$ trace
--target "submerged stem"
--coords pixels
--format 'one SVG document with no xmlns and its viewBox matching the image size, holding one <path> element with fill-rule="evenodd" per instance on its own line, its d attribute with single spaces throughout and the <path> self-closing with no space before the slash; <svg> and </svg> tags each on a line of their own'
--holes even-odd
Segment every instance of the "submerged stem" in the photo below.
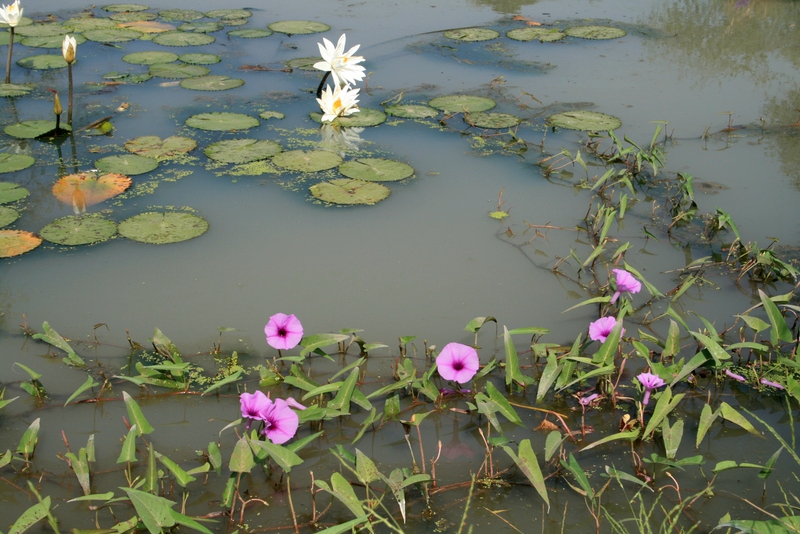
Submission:
<svg viewBox="0 0 800 534">
<path fill-rule="evenodd" d="M 73 85 L 72 64 L 68 62 L 68 80 L 69 84 L 68 95 L 68 115 L 67 117 L 70 128 L 72 127 L 73 111 Z"/>
<path fill-rule="evenodd" d="M 10 72 L 11 68 L 12 54 L 14 39 L 14 26 L 9 27 L 10 34 L 6 72 L 5 82 L 6 84 L 10 83 Z"/>
</svg>

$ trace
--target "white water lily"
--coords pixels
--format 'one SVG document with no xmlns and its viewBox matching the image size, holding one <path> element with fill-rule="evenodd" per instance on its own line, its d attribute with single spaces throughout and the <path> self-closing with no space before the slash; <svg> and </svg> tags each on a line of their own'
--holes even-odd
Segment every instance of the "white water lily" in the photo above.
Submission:
<svg viewBox="0 0 800 534">
<path fill-rule="evenodd" d="M 74 63 L 76 57 L 77 43 L 75 38 L 66 34 L 62 43 L 62 54 L 64 59 L 70 64 Z"/>
<path fill-rule="evenodd" d="M 338 117 L 347 116 L 360 110 L 356 106 L 359 89 L 353 89 L 348 85 L 341 87 L 337 87 L 332 90 L 328 84 L 321 94 L 321 98 L 316 98 L 323 112 L 321 122 L 331 122 Z"/>
<path fill-rule="evenodd" d="M 21 19 L 22 18 L 23 10 L 20 6 L 19 0 L 15 0 L 14 4 L 4 5 L 0 8 L 0 20 L 12 28 L 17 26 Z"/>
<path fill-rule="evenodd" d="M 363 56 L 353 56 L 360 46 L 360 45 L 353 46 L 346 54 L 344 50 L 346 38 L 345 34 L 342 34 L 335 47 L 329 39 L 323 38 L 323 44 L 318 43 L 318 45 L 323 61 L 315 63 L 314 67 L 320 70 L 329 71 L 333 77 L 335 86 L 353 83 L 364 78 L 365 67 L 357 64 L 365 60 Z"/>
</svg>

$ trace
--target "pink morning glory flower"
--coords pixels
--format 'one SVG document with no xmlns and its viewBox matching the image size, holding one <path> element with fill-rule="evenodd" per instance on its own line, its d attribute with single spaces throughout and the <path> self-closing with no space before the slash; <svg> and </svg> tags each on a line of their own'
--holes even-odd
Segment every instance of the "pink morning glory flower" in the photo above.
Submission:
<svg viewBox="0 0 800 534">
<path fill-rule="evenodd" d="M 589 329 L 589 338 L 604 343 L 617 323 L 616 319 L 612 316 L 605 317 L 602 317 L 590 324 Z M 625 330 L 624 327 L 620 333 L 620 337 L 624 334 Z"/>
<path fill-rule="evenodd" d="M 645 394 L 643 400 L 643 405 L 648 405 L 650 394 L 654 389 L 665 386 L 666 382 L 657 375 L 648 372 L 641 373 L 636 377 L 645 389 Z"/>
<path fill-rule="evenodd" d="M 282 313 L 278 313 L 270 317 L 265 329 L 266 339 L 268 344 L 272 347 L 278 349 L 291 349 L 297 346 L 301 340 L 304 332 L 301 322 L 293 315 L 287 315 Z"/>
<path fill-rule="evenodd" d="M 244 392 L 240 396 L 240 401 L 242 417 L 248 419 L 246 427 L 249 431 L 250 426 L 254 420 L 260 420 L 263 410 L 267 408 L 271 402 L 263 392 L 256 390 L 256 392 L 252 394 Z"/>
<path fill-rule="evenodd" d="M 588 396 L 579 398 L 579 403 L 583 406 L 588 406 L 594 401 L 599 398 L 600 394 L 595 393 Z"/>
<path fill-rule="evenodd" d="M 745 377 L 741 375 L 734 373 L 731 371 L 727 369 L 725 369 L 725 374 L 726 376 L 735 380 L 739 382 L 745 383 L 746 381 Z"/>
<path fill-rule="evenodd" d="M 641 283 L 631 274 L 628 271 L 620 269 L 613 269 L 612 271 L 615 277 L 616 287 L 617 288 L 610 301 L 610 303 L 615 303 L 621 294 L 625 292 L 633 294 L 638 293 L 641 289 Z"/>
<path fill-rule="evenodd" d="M 438 371 L 442 378 L 460 383 L 466 383 L 474 377 L 479 368 L 479 358 L 475 349 L 466 345 L 454 342 L 446 345 L 442 350 L 436 360 Z"/>
<path fill-rule="evenodd" d="M 261 419 L 265 425 L 263 432 L 270 441 L 279 445 L 284 443 L 293 438 L 297 431 L 299 424 L 299 417 L 290 407 L 288 403 L 282 399 L 278 399 L 271 401 L 261 414 Z"/>
<path fill-rule="evenodd" d="M 764 385 L 783 390 L 784 388 L 782 385 L 776 382 L 771 381 L 765 378 L 760 378 L 760 383 Z"/>
</svg>

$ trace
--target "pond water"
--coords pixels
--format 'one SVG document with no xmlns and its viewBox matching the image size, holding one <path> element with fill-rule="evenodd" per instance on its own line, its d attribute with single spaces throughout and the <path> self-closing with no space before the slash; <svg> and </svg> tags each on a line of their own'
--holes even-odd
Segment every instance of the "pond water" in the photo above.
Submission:
<svg viewBox="0 0 800 534">
<path fill-rule="evenodd" d="M 360 368 L 365 394 L 391 383 L 400 336 L 417 336 L 407 348 L 421 374 L 426 369 L 425 346 L 476 340 L 464 327 L 475 317 L 496 317 L 479 331 L 480 362 L 507 358 L 502 326 L 548 328 L 540 341 L 567 347 L 598 317 L 599 305 L 571 307 L 603 294 L 619 245 L 630 243 L 623 260 L 663 294 L 680 287 L 689 272 L 704 276 L 677 299 L 651 299 L 647 289 L 631 297 L 636 313 L 626 319 L 626 337 L 664 339 L 670 320 L 657 318 L 670 306 L 697 332 L 705 328 L 699 314 L 721 332 L 760 301 L 758 289 L 777 296 L 793 291 L 792 277 L 763 283 L 739 272 L 740 264 L 723 265 L 735 236 L 730 229 L 704 239 L 702 214 L 728 213 L 745 246 L 774 247 L 787 263 L 797 257 L 800 191 L 800 2 L 763 0 L 389 2 L 263 2 L 241 28 L 262 28 L 281 20 L 314 20 L 331 26 L 325 33 L 244 39 L 226 35 L 234 25 L 211 33 L 215 43 L 178 49 L 143 40 L 81 43 L 75 67 L 75 128 L 111 115 L 112 133 L 93 136 L 81 131 L 60 144 L 2 137 L 2 151 L 35 156 L 35 165 L 0 177 L 30 190 L 11 228 L 36 232 L 73 210 L 50 193 L 59 176 L 95 168 L 97 158 L 125 154 L 124 142 L 143 136 L 186 136 L 199 147 L 134 179 L 128 192 L 87 209 L 117 222 L 147 211 L 191 212 L 209 221 L 209 231 L 189 241 L 157 246 L 119 237 L 93 245 L 66 247 L 46 242 L 21 256 L 1 260 L 0 277 L 0 378 L 6 399 L 20 397 L 0 410 L 0 451 L 14 450 L 25 429 L 38 417 L 42 422 L 35 464 L 26 470 L 19 461 L 0 468 L 0 531 L 37 501 L 26 486 L 29 479 L 53 499 L 62 528 L 107 528 L 134 515 L 130 506 L 92 513 L 85 503 L 65 503 L 81 493 L 74 475 L 57 456 L 67 451 L 59 433 L 64 429 L 74 453 L 93 434 L 97 443 L 93 493 L 129 485 L 116 462 L 124 435 L 122 390 L 134 396 L 157 431 L 145 439 L 187 470 L 198 465 L 194 454 L 219 439 L 226 466 L 236 439 L 233 431 L 219 432 L 239 415 L 237 393 L 259 387 L 256 366 L 279 355 L 264 342 L 264 324 L 274 312 L 292 313 L 302 320 L 306 334 L 356 329 L 367 343 L 382 343 Z M 796 403 L 787 411 L 784 396 L 726 383 L 702 372 L 693 386 L 672 386 L 686 396 L 676 413 L 687 429 L 678 459 L 701 454 L 707 465 L 672 469 L 646 464 L 656 492 L 642 502 L 672 508 L 707 488 L 715 462 L 730 460 L 764 465 L 780 446 L 769 432 L 759 439 L 731 422 L 718 422 L 694 451 L 699 418 L 708 401 L 748 408 L 791 440 Z M 333 147 L 308 113 L 319 111 L 314 96 L 320 72 L 284 68 L 288 60 L 318 55 L 317 42 L 345 35 L 366 59 L 367 82 L 360 82 L 360 108 L 377 110 L 393 103 L 418 104 L 456 93 L 495 99 L 498 111 L 520 117 L 518 127 L 493 130 L 468 126 L 461 113 L 417 120 L 392 117 Z M 413 166 L 413 177 L 388 184 L 392 195 L 373 206 L 341 207 L 315 201 L 308 187 L 337 176 L 336 170 L 302 174 L 267 164 L 244 167 L 210 161 L 202 150 L 213 142 L 244 137 L 276 141 L 284 150 L 325 148 L 347 159 L 382 156 Z M 458 532 L 471 474 L 482 470 L 487 419 L 465 412 L 468 398 L 447 403 L 409 434 L 417 457 L 422 438 L 429 473 L 439 440 L 444 444 L 427 513 L 422 491 L 409 489 L 407 532 Z M 472 496 L 468 521 L 476 531 L 583 532 L 595 530 L 591 501 L 570 488 L 564 469 L 547 481 L 550 511 L 501 447 L 493 452 L 497 470 L 511 468 L 501 484 L 480 486 Z M 608 250 L 582 268 L 594 244 L 583 229 L 602 199 L 590 188 L 610 167 L 589 153 L 587 132 L 547 127 L 549 115 L 575 109 L 602 112 L 622 120 L 615 133 L 647 148 L 659 121 L 666 124 L 657 141 L 665 161 L 654 176 L 649 165 L 635 191 L 621 186 L 605 191 L 616 204 L 627 193 L 627 213 L 610 221 Z M 148 348 L 158 327 L 186 357 L 214 376 L 216 346 L 224 358 L 236 351 L 248 377 L 209 396 L 172 395 L 168 388 L 140 389 L 112 375 L 137 375 L 131 364 L 143 357 L 127 340 Z M 710 531 L 722 517 L 765 519 L 754 507 L 783 502 L 778 484 L 791 489 L 798 466 L 785 450 L 763 496 L 757 469 L 722 471 L 708 492 L 680 512 L 683 527 Z M 103 84 L 108 73 L 139 74 L 148 68 L 121 61 L 125 54 L 154 50 L 218 54 L 210 73 L 243 79 L 244 85 L 227 91 L 192 91 L 159 76 L 141 83 Z M 339 443 L 348 450 L 369 411 L 353 406 L 352 415 L 324 422 L 325 434 L 299 453 L 305 462 L 291 471 L 292 502 L 302 523 L 311 521 L 310 474 L 328 481 L 340 465 L 327 451 Z M 584 420 L 595 432 L 568 445 L 599 491 L 605 465 L 634 474 L 631 458 L 665 454 L 660 440 L 602 446 L 578 455 L 578 448 L 617 431 L 619 418 L 634 405 L 589 409 Z M 11 81 L 37 86 L 29 96 L 1 99 L 0 126 L 52 118 L 52 87 L 66 108 L 67 69 L 36 70 L 19 67 L 16 60 L 50 51 L 26 46 L 16 36 Z M 293 530 L 284 475 L 276 470 L 246 476 L 247 494 L 270 502 L 270 508 L 252 502 L 243 515 L 247 531 Z M 87 378 L 87 371 L 62 364 L 62 352 L 27 336 L 19 323 L 40 332 L 45 321 L 71 343 L 100 384 L 109 379 L 103 402 L 62 405 Z M 395 422 L 367 432 L 355 446 L 377 463 L 382 473 L 411 466 L 403 426 Z M 514 41 L 505 32 L 541 23 L 543 27 L 610 26 L 627 30 L 624 37 L 608 40 Z M 242 132 L 201 131 L 185 123 L 199 113 L 231 112 L 257 116 L 267 110 L 285 114 Z M 564 413 L 570 428 L 581 428 L 581 410 L 570 387 L 537 403 L 535 385 L 508 393 L 509 401 Z M 219 513 L 227 471 L 188 486 L 187 515 Z M 541 412 L 519 408 L 522 426 L 503 423 L 504 434 L 515 443 L 529 438 L 541 462 L 545 444 Z M 680 191 L 678 174 L 693 176 L 697 214 L 693 224 L 671 228 L 669 207 Z M 39 22 L 66 20 L 85 10 L 106 18 L 110 13 L 76 0 L 68 0 L 53 13 L 31 1 L 24 3 L 25 15 Z M 304 369 L 320 384 L 355 360 L 355 345 L 345 357 L 306 359 Z M 614 481 L 600 516 L 628 518 L 635 484 L 622 488 Z M 619 372 L 623 396 L 639 398 L 632 379 L 646 364 L 627 343 L 628 369 Z M 498 39 L 469 43 L 447 38 L 442 31 L 466 26 L 495 29 Z M 530 334 L 514 337 L 526 373 L 539 379 L 545 364 L 531 358 Z M 14 362 L 40 373 L 48 398 L 39 401 L 21 389 L 30 376 Z M 202 1 L 153 4 L 150 13 L 176 8 L 209 11 L 221 6 Z M 321 526 L 354 519 L 337 500 Z M 402 418 L 434 408 L 404 396 Z M 567 150 L 561 172 L 547 173 L 545 159 Z M 684 329 L 679 340 L 688 361 L 698 344 Z M 163 495 L 180 502 L 182 489 L 163 478 Z M 301 398 L 303 391 L 284 384 L 263 390 Z M 217 517 L 213 532 L 234 531 L 237 526 Z M 502 370 L 494 370 L 487 379 L 503 390 Z M 704 256 L 712 259 L 700 270 L 682 270 Z M 385 498 L 386 513 L 398 514 L 391 492 Z M 305 423 L 298 436 L 310 436 L 318 423 Z M 380 416 L 386 394 L 372 399 Z M 321 511 L 331 499 L 323 493 L 316 497 Z M 489 213 L 503 209 L 509 217 L 496 221 Z M 586 166 L 571 162 L 579 149 Z M 97 386 L 79 400 L 100 395 Z"/>
</svg>

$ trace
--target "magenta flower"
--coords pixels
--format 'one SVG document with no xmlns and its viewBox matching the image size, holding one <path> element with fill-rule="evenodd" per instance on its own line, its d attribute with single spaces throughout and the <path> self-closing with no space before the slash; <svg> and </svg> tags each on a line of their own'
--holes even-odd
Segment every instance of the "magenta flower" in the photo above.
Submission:
<svg viewBox="0 0 800 534">
<path fill-rule="evenodd" d="M 303 336 L 304 331 L 301 323 L 293 314 L 288 316 L 282 313 L 278 313 L 270 317 L 269 321 L 265 327 L 265 331 L 267 342 L 271 347 L 278 349 L 291 349 L 297 346 Z"/>
<path fill-rule="evenodd" d="M 270 441 L 279 445 L 284 443 L 291 439 L 296 434 L 299 424 L 299 417 L 290 407 L 288 403 L 282 399 L 277 399 L 274 401 L 270 401 L 268 406 L 262 411 L 260 419 L 266 424 L 263 432 Z"/>
<path fill-rule="evenodd" d="M 615 274 L 616 290 L 609 303 L 615 303 L 621 294 L 625 292 L 630 293 L 638 293 L 641 289 L 641 283 L 632 275 L 628 271 L 620 269 L 614 269 L 611 271 Z"/>
<path fill-rule="evenodd" d="M 746 378 L 741 375 L 734 373 L 731 371 L 727 369 L 725 369 L 725 374 L 726 376 L 735 380 L 739 382 L 744 383 L 746 382 Z"/>
<path fill-rule="evenodd" d="M 246 426 L 248 431 L 253 421 L 254 420 L 260 420 L 263 412 L 271 403 L 270 399 L 262 392 L 260 390 L 256 390 L 256 392 L 252 394 L 244 392 L 240 396 L 240 401 L 242 417 L 248 419 Z"/>
<path fill-rule="evenodd" d="M 579 402 L 583 407 L 588 406 L 592 404 L 595 400 L 599 398 L 600 394 L 595 393 L 588 396 L 579 398 Z"/>
<path fill-rule="evenodd" d="M 590 324 L 589 329 L 589 338 L 604 343 L 617 323 L 615 318 L 611 315 L 606 317 L 602 317 Z M 620 337 L 624 334 L 625 330 L 623 327 L 620 333 Z"/>
<path fill-rule="evenodd" d="M 645 394 L 643 400 L 643 405 L 648 405 L 650 394 L 654 389 L 665 386 L 666 382 L 657 375 L 648 372 L 641 373 L 636 377 L 645 389 Z"/>
<path fill-rule="evenodd" d="M 776 382 L 771 381 L 765 378 L 760 378 L 760 383 L 764 385 L 783 390 L 784 386 Z"/>
<path fill-rule="evenodd" d="M 474 377 L 479 368 L 479 358 L 475 349 L 466 345 L 454 342 L 446 345 L 441 351 L 436 360 L 438 371 L 442 378 L 455 381 L 459 383 L 466 383 Z"/>
</svg>

